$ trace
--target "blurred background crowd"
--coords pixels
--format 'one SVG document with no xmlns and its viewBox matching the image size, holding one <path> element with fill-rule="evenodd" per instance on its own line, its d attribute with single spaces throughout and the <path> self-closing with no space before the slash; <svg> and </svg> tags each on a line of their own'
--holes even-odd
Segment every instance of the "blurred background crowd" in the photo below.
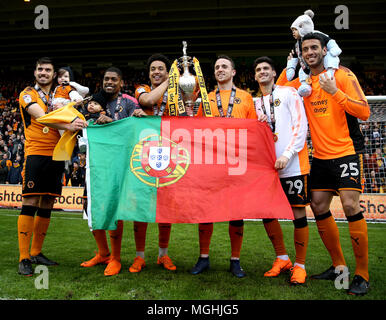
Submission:
<svg viewBox="0 0 386 320">
<path fill-rule="evenodd" d="M 0 82 L 0 184 L 21 184 L 22 180 L 21 175 L 24 159 L 24 137 L 18 99 L 20 93 L 25 87 L 34 83 L 30 73 L 28 77 L 12 77 L 1 75 Z M 386 135 L 385 124 L 386 114 L 386 102 L 370 103 L 372 114 L 369 121 L 361 123 L 361 128 L 365 138 L 366 150 L 363 156 L 364 174 L 364 193 L 384 193 L 386 189 L 386 179 L 385 175 L 386 161 L 385 155 L 386 151 L 385 139 Z M 366 96 L 386 95 L 386 76 L 384 71 L 364 73 L 359 69 L 352 71 L 356 74 Z M 66 163 L 66 169 L 63 179 L 63 185 L 84 186 L 85 170 L 85 155 L 75 151 L 72 160 Z M 124 71 L 124 83 L 122 91 L 133 96 L 137 85 L 148 83 L 148 75 L 146 70 L 129 69 Z M 255 96 L 257 92 L 256 82 L 252 71 L 242 64 L 237 69 L 235 84 Z M 86 72 L 82 74 L 76 74 L 76 81 L 90 89 L 90 94 L 97 92 L 101 87 L 102 70 L 92 72 Z M 204 73 L 207 88 L 208 92 L 215 89 L 215 78 L 208 73 Z M 312 143 L 308 138 L 310 160 L 312 161 Z"/>
</svg>

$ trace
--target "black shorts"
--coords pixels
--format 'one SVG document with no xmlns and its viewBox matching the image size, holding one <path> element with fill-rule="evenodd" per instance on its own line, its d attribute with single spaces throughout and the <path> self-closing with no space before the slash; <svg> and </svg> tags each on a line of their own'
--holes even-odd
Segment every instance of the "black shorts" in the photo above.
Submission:
<svg viewBox="0 0 386 320">
<path fill-rule="evenodd" d="M 309 174 L 305 175 L 302 175 L 280 179 L 282 187 L 286 195 L 289 202 L 292 207 L 304 207 L 310 204 L 310 193 L 309 178 Z"/>
<path fill-rule="evenodd" d="M 310 175 L 311 179 L 311 191 L 329 191 L 333 192 L 337 195 L 340 190 L 353 190 L 362 192 L 363 164 L 363 160 L 362 155 L 355 154 L 335 159 L 324 160 L 313 158 L 312 162 Z"/>
<path fill-rule="evenodd" d="M 23 173 L 23 181 L 22 196 L 24 197 L 42 195 L 60 196 L 62 191 L 62 177 L 64 170 L 64 161 L 54 161 L 51 156 L 30 155 L 26 157 Z"/>
</svg>

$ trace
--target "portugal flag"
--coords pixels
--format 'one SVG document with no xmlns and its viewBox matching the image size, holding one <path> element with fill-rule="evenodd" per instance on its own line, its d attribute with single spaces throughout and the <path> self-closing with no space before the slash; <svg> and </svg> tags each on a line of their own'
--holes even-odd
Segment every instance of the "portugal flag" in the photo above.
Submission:
<svg viewBox="0 0 386 320">
<path fill-rule="evenodd" d="M 118 220 L 167 223 L 200 223 L 262 218 L 274 218 L 293 219 L 292 211 L 281 186 L 278 174 L 274 167 L 276 157 L 271 131 L 266 124 L 253 119 L 169 117 L 151 117 L 139 118 L 131 117 L 103 125 L 89 125 L 84 134 L 88 140 L 86 181 L 88 194 L 88 206 L 87 210 L 90 226 L 94 229 L 114 230 Z"/>
</svg>

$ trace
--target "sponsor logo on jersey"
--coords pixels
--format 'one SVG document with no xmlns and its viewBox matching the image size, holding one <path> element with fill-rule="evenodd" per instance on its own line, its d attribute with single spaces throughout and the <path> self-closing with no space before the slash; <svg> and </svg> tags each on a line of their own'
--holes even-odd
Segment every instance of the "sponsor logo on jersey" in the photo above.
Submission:
<svg viewBox="0 0 386 320">
<path fill-rule="evenodd" d="M 24 95 L 23 98 L 24 102 L 27 104 L 31 103 L 32 101 L 32 97 L 31 96 L 27 94 L 28 95 Z"/>
<path fill-rule="evenodd" d="M 315 117 L 322 117 L 329 116 L 330 114 L 328 111 L 328 100 L 326 99 L 324 99 L 322 100 L 311 101 L 310 103 L 312 107 L 313 105 L 313 112 Z"/>
</svg>

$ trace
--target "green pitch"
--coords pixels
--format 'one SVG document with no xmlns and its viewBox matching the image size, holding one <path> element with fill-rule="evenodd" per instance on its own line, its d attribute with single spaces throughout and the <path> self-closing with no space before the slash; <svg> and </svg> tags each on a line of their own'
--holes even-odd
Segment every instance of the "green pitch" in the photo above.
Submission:
<svg viewBox="0 0 386 320">
<path fill-rule="evenodd" d="M 386 300 L 386 224 L 378 224 L 368 223 L 369 241 L 370 292 L 364 297 L 353 297 L 346 294 L 344 289 L 338 290 L 332 281 L 323 281 L 307 280 L 306 285 L 293 287 L 288 284 L 288 275 L 285 274 L 273 279 L 264 278 L 263 273 L 269 269 L 274 259 L 273 249 L 261 222 L 245 221 L 244 239 L 241 257 L 241 264 L 248 276 L 242 279 L 237 279 L 228 271 L 229 267 L 230 246 L 227 223 L 215 223 L 210 252 L 211 269 L 201 275 L 193 276 L 189 274 L 189 269 L 196 263 L 199 253 L 197 224 L 176 224 L 172 226 L 169 254 L 177 268 L 176 272 L 167 271 L 156 264 L 158 249 L 158 228 L 156 224 L 149 224 L 146 245 L 146 267 L 140 274 L 132 274 L 127 270 L 135 257 L 135 248 L 132 222 L 125 222 L 122 246 L 122 269 L 119 275 L 112 277 L 104 277 L 103 272 L 105 265 L 88 268 L 80 268 L 80 263 L 93 257 L 96 245 L 86 221 L 82 219 L 80 213 L 54 212 L 42 252 L 61 265 L 49 268 L 48 289 L 39 289 L 34 285 L 40 273 L 28 278 L 17 274 L 18 262 L 17 219 L 19 211 L 1 209 L 0 216 L 0 299 L 99 300 L 272 300 Z M 331 260 L 319 236 L 314 222 L 309 222 L 310 234 L 306 268 L 308 275 L 322 272 L 331 265 Z M 350 271 L 354 273 L 355 265 L 347 223 L 338 223 L 343 251 Z M 288 252 L 294 263 L 293 226 L 292 222 L 281 222 Z"/>
</svg>

